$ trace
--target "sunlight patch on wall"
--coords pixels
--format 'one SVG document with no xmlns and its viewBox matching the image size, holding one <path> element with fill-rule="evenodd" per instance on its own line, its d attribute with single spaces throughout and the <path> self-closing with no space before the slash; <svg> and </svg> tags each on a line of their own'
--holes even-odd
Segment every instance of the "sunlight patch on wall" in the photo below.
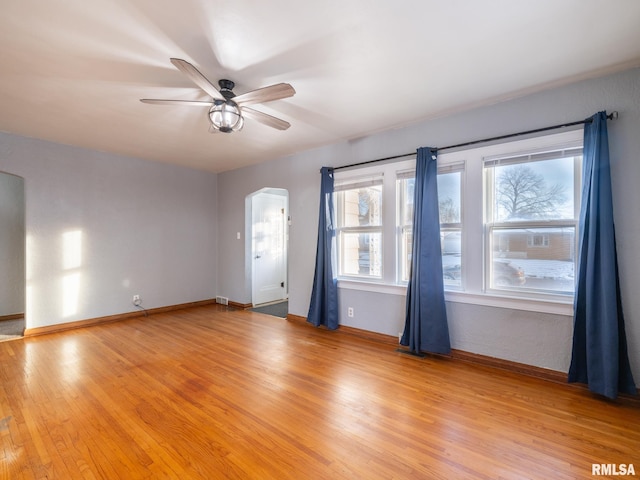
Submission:
<svg viewBox="0 0 640 480">
<path fill-rule="evenodd" d="M 63 233 L 63 256 L 62 261 L 65 272 L 62 281 L 62 290 L 63 294 L 62 303 L 62 317 L 68 317 L 77 314 L 78 310 L 80 293 L 80 280 L 81 276 L 78 270 L 82 265 L 82 230 L 74 230 Z"/>
<path fill-rule="evenodd" d="M 80 273 L 73 273 L 63 277 L 63 311 L 62 313 L 63 317 L 68 317 L 77 314 L 78 310 L 80 286 Z"/>
<path fill-rule="evenodd" d="M 77 268 L 81 266 L 82 260 L 82 230 L 76 230 L 63 233 L 63 268 L 66 270 Z"/>
</svg>

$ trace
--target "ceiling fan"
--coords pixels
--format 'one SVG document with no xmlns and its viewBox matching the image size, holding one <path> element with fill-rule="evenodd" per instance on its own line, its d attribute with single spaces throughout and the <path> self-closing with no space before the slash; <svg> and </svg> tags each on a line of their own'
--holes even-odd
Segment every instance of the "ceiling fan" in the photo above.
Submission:
<svg viewBox="0 0 640 480">
<path fill-rule="evenodd" d="M 281 83 L 253 90 L 236 96 L 233 92 L 234 82 L 226 79 L 219 80 L 219 90 L 215 87 L 207 78 L 190 63 L 184 60 L 171 57 L 170 62 L 206 93 L 212 97 L 211 101 L 170 100 L 156 99 L 141 99 L 140 102 L 159 105 L 179 105 L 209 107 L 210 131 L 228 133 L 241 130 L 244 124 L 244 117 L 250 118 L 270 127 L 284 131 L 290 127 L 290 123 L 283 120 L 248 107 L 253 104 L 264 103 L 293 96 L 296 92 L 289 83 Z"/>
</svg>

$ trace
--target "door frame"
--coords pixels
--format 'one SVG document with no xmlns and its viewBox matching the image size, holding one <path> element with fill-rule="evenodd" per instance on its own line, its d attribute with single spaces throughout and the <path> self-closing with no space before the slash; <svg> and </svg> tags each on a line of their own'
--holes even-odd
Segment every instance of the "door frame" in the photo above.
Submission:
<svg viewBox="0 0 640 480">
<path fill-rule="evenodd" d="M 3 278 L 1 284 L 3 289 L 9 285 L 13 286 L 9 294 L 3 293 L 2 299 L 10 305 L 8 310 L 0 311 L 0 316 L 8 319 L 12 317 L 23 318 L 23 328 L 27 327 L 28 298 L 29 288 L 27 282 L 27 246 L 26 203 L 26 180 L 23 176 L 0 170 L 0 175 L 13 182 L 14 191 L 12 195 L 6 197 L 15 208 L 12 212 L 16 223 L 12 223 L 8 229 L 11 233 L 7 244 L 1 246 L 10 248 L 9 254 L 14 261 L 10 268 L 5 268 L 1 275 L 11 274 L 10 280 Z M 16 299 L 8 301 L 9 295 L 15 295 Z"/>
<path fill-rule="evenodd" d="M 284 299 L 287 299 L 289 294 L 288 270 L 289 264 L 288 260 L 289 246 L 289 194 L 288 190 L 281 188 L 265 187 L 250 194 L 245 197 L 245 273 L 247 281 L 247 286 L 251 296 L 251 305 L 256 306 L 254 301 L 255 297 L 254 264 L 253 260 L 255 253 L 253 250 L 253 204 L 254 197 L 263 194 L 275 195 L 284 197 L 285 210 L 284 214 L 285 218 L 284 225 L 284 280 L 285 284 Z"/>
</svg>

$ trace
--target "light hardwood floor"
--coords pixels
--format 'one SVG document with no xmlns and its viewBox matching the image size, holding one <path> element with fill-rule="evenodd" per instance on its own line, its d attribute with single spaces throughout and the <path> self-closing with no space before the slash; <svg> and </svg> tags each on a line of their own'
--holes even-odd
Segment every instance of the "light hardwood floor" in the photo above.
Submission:
<svg viewBox="0 0 640 480">
<path fill-rule="evenodd" d="M 247 311 L 230 311 L 214 305 L 0 343 L 0 479 L 127 479 L 150 478 L 193 479 L 560 479 L 592 478 L 592 464 L 632 464 L 640 475 L 640 402 L 625 397 L 613 403 L 591 395 L 587 390 L 445 358 L 418 359 L 394 352 L 394 345 Z"/>
</svg>

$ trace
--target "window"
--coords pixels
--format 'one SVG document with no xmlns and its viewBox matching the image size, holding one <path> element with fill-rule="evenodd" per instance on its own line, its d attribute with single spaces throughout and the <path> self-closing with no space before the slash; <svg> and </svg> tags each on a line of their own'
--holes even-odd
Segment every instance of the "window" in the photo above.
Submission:
<svg viewBox="0 0 640 480">
<path fill-rule="evenodd" d="M 339 275 L 378 279 L 382 278 L 383 259 L 382 254 L 383 224 L 382 212 L 383 202 L 382 190 L 383 176 L 376 176 L 337 184 L 335 188 L 336 195 L 335 199 L 336 203 L 337 239 L 339 263 Z"/>
<path fill-rule="evenodd" d="M 444 283 L 445 287 L 462 287 L 462 271 L 463 267 L 462 246 L 462 175 L 464 171 L 464 163 L 439 165 L 437 182 L 440 219 L 440 230 Z"/>
<path fill-rule="evenodd" d="M 461 287 L 462 272 L 462 174 L 464 170 L 464 162 L 438 167 L 438 190 L 440 218 L 441 245 L 444 282 L 445 286 Z M 399 280 L 406 283 L 409 279 L 409 272 L 411 260 L 413 204 L 413 193 L 415 182 L 415 170 L 397 173 L 398 235 L 398 250 Z"/>
<path fill-rule="evenodd" d="M 486 146 L 455 152 L 442 152 L 438 157 L 438 186 L 443 274 L 446 297 L 449 301 L 568 314 L 571 307 L 574 288 L 582 147 L 582 129 L 545 136 Z M 337 173 L 335 191 L 339 276 L 341 287 L 388 293 L 404 294 L 412 257 L 412 230 L 415 165 L 414 160 L 375 165 Z"/>
<path fill-rule="evenodd" d="M 396 242 L 398 221 L 396 181 L 399 172 L 413 172 L 415 168 L 415 159 L 401 162 L 383 163 L 351 170 L 339 171 L 335 173 L 334 202 L 336 217 L 336 239 L 338 267 L 338 276 L 343 288 L 368 289 L 400 294 L 404 294 L 404 285 L 400 278 L 401 268 L 397 251 L 403 247 Z M 410 228 L 405 231 L 406 247 L 411 247 Z M 413 190 L 409 190 L 407 199 L 413 200 Z"/>
<path fill-rule="evenodd" d="M 576 233 L 579 201 L 576 194 L 579 190 L 579 177 L 582 155 L 582 147 L 570 147 L 514 156 L 484 158 L 485 187 L 486 195 L 485 210 L 486 278 L 489 288 L 559 294 L 574 294 L 574 272 L 576 257 Z"/>
<path fill-rule="evenodd" d="M 397 173 L 396 195 L 397 201 L 397 217 L 398 221 L 396 239 L 397 247 L 398 279 L 401 282 L 408 282 L 411 262 L 412 244 L 412 229 L 413 209 L 415 178 L 415 169 Z"/>
<path fill-rule="evenodd" d="M 549 234 L 532 234 L 534 233 L 528 235 L 527 241 L 527 245 L 529 248 L 533 248 L 537 247 L 546 248 L 549 246 Z"/>
</svg>

